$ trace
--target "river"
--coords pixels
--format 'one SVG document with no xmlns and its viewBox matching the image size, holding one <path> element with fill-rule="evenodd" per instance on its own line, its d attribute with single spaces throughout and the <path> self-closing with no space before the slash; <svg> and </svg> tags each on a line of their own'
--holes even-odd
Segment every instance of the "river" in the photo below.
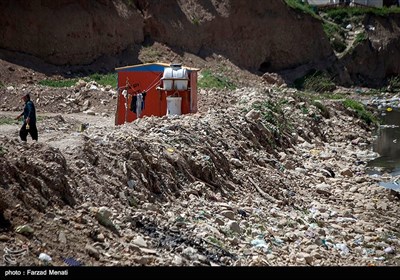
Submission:
<svg viewBox="0 0 400 280">
<path fill-rule="evenodd" d="M 387 173 L 394 177 L 399 176 L 400 174 L 400 110 L 394 110 L 389 112 L 386 111 L 381 118 L 382 119 L 382 123 L 377 132 L 377 137 L 373 144 L 373 150 L 381 156 L 373 160 L 368 163 L 369 174 L 372 175 L 376 174 L 381 175 Z M 400 191 L 400 178 L 398 182 L 381 182 L 380 185 L 387 188 Z"/>
</svg>

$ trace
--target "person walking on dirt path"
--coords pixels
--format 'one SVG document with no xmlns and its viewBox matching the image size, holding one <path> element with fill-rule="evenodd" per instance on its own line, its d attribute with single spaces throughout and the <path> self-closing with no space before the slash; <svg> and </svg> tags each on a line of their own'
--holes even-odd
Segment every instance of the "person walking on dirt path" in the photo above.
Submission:
<svg viewBox="0 0 400 280">
<path fill-rule="evenodd" d="M 19 120 L 23 115 L 24 119 L 23 124 L 20 130 L 19 135 L 22 141 L 26 142 L 28 133 L 31 135 L 32 139 L 37 141 L 38 139 L 38 133 L 36 125 L 36 114 L 35 107 L 33 103 L 30 99 L 30 95 L 29 94 L 25 94 L 21 99 L 23 99 L 25 103 L 24 111 L 18 116 L 14 119 Z"/>
</svg>

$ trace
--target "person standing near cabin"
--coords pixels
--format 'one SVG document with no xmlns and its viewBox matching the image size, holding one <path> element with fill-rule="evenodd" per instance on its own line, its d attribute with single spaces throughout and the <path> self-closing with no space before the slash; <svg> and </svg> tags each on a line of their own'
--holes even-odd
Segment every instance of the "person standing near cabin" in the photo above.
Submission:
<svg viewBox="0 0 400 280">
<path fill-rule="evenodd" d="M 24 119 L 23 124 L 20 130 L 19 135 L 22 141 L 26 142 L 28 133 L 30 134 L 33 140 L 38 141 L 38 133 L 36 125 L 36 114 L 35 107 L 33 103 L 30 99 L 30 95 L 29 94 L 25 94 L 22 98 L 25 103 L 24 109 L 22 113 L 14 119 L 18 120 L 23 116 Z"/>
</svg>

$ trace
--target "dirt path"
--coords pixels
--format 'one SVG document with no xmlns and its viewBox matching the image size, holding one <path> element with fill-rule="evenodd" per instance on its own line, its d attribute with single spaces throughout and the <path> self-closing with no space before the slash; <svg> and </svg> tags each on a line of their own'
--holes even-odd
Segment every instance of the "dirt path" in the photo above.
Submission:
<svg viewBox="0 0 400 280">
<path fill-rule="evenodd" d="M 82 113 L 61 114 L 51 113 L 39 113 L 38 118 L 39 120 L 37 124 L 39 133 L 39 142 L 45 142 L 51 146 L 59 149 L 63 152 L 67 151 L 82 144 L 82 140 L 80 128 L 82 124 L 86 128 L 93 127 L 99 128 L 106 127 L 114 127 L 114 120 L 113 116 L 107 117 L 89 115 Z M 20 127 L 20 123 L 16 120 L 14 124 L 6 124 L 0 125 L 0 135 L 11 135 L 19 138 L 18 134 Z M 9 112 L 0 111 L 0 119 L 11 119 L 18 115 L 21 112 Z M 28 135 L 28 143 L 33 141 Z"/>
</svg>

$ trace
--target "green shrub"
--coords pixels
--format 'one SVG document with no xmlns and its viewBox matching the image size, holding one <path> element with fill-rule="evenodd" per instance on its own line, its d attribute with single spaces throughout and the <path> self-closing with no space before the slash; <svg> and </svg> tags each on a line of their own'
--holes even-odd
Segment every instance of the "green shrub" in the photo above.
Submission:
<svg viewBox="0 0 400 280">
<path fill-rule="evenodd" d="M 373 114 L 366 110 L 364 105 L 356 100 L 350 99 L 347 98 L 344 102 L 343 100 L 343 106 L 344 104 L 345 108 L 354 110 L 358 117 L 363 120 L 369 125 L 372 123 L 377 123 L 377 119 L 376 118 Z"/>
<path fill-rule="evenodd" d="M 392 91 L 399 91 L 400 89 L 400 77 L 398 76 L 394 76 L 388 79 L 388 88 Z"/>
<path fill-rule="evenodd" d="M 355 44 L 361 43 L 362 42 L 368 39 L 368 37 L 366 33 L 364 32 L 360 32 L 362 33 L 357 34 L 355 40 Z"/>
<path fill-rule="evenodd" d="M 7 149 L 1 146 L 0 147 L 0 156 L 2 156 L 6 154 L 7 153 Z"/>
<path fill-rule="evenodd" d="M 315 106 L 320 110 L 321 115 L 325 118 L 330 118 L 330 113 L 327 107 L 319 101 L 315 100 L 311 103 Z"/>
<path fill-rule="evenodd" d="M 331 45 L 335 51 L 340 53 L 344 51 L 347 47 L 345 41 L 345 33 L 338 25 L 328 22 L 324 22 L 323 25 L 323 29 L 328 38 L 329 38 Z"/>
<path fill-rule="evenodd" d="M 232 90 L 236 89 L 236 85 L 227 78 L 219 74 L 214 74 L 209 70 L 204 70 L 203 72 L 202 70 L 198 83 L 199 88 L 209 88 L 224 89 L 228 89 Z"/>
<path fill-rule="evenodd" d="M 326 73 L 325 73 L 318 71 L 313 70 L 303 77 L 296 80 L 295 80 L 294 84 L 297 89 L 311 91 L 320 93 L 333 91 L 336 87 L 335 83 L 331 80 L 334 80 Z"/>
</svg>

